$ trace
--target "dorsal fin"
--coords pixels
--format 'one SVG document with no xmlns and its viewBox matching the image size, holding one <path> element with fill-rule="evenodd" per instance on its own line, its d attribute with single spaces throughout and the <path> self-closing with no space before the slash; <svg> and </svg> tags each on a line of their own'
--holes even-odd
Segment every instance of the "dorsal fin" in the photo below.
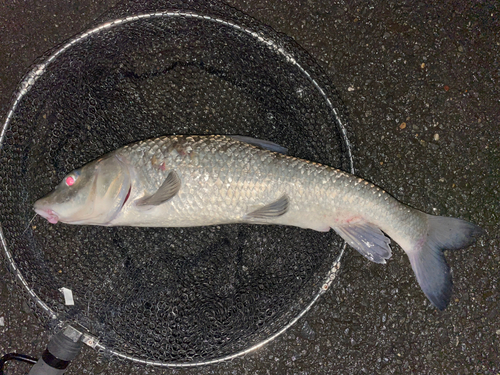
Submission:
<svg viewBox="0 0 500 375">
<path fill-rule="evenodd" d="M 288 151 L 287 148 L 281 146 L 277 144 L 270 141 L 258 139 L 246 136 L 234 135 L 227 136 L 235 140 L 246 143 L 271 151 L 283 154 L 287 154 Z"/>
</svg>

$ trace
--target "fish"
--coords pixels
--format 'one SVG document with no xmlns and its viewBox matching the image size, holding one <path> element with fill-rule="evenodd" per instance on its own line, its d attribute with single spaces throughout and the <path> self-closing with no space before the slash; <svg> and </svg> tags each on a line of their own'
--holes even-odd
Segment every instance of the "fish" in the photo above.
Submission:
<svg viewBox="0 0 500 375">
<path fill-rule="evenodd" d="M 483 231 L 479 226 L 461 219 L 430 215 L 401 203 L 381 188 L 359 177 L 329 166 L 288 155 L 286 149 L 274 143 L 244 136 L 208 135 L 173 135 L 144 140 L 123 146 L 69 173 L 52 192 L 34 203 L 35 212 L 53 224 L 62 223 L 80 225 L 156 227 L 190 227 L 239 223 L 293 226 L 323 232 L 333 230 L 351 246 L 370 261 L 383 264 L 391 257 L 390 238 L 406 252 L 420 288 L 435 307 L 442 311 L 449 304 L 452 292 L 452 275 L 443 253 L 444 250 L 456 250 L 470 246 Z"/>
</svg>

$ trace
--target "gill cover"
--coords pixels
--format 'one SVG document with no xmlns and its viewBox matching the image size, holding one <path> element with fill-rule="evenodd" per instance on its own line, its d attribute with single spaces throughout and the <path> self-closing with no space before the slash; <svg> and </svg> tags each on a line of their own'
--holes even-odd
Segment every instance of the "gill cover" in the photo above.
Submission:
<svg viewBox="0 0 500 375">
<path fill-rule="evenodd" d="M 130 175 L 127 166 L 114 155 L 110 154 L 98 159 L 71 173 L 50 193 L 36 202 L 34 206 L 35 211 L 52 223 L 62 222 L 70 224 L 107 225 L 118 215 L 129 194 L 131 186 Z"/>
</svg>

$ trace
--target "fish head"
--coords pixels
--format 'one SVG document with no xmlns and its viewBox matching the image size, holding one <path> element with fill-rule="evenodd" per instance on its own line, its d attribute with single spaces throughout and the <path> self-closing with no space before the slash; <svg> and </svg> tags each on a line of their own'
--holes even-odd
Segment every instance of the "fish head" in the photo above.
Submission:
<svg viewBox="0 0 500 375">
<path fill-rule="evenodd" d="M 68 174 L 54 190 L 44 197 L 35 202 L 33 210 L 53 224 L 60 222 L 71 224 L 104 225 L 108 225 L 119 213 L 129 197 L 131 188 L 131 180 L 128 168 L 117 156 L 110 154 L 94 161 Z"/>
</svg>

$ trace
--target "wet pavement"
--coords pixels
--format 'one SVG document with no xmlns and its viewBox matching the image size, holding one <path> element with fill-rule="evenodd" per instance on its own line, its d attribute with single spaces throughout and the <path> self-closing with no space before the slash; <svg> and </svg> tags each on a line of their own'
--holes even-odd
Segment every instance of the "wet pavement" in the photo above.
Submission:
<svg viewBox="0 0 500 375">
<path fill-rule="evenodd" d="M 296 326 L 270 344 L 247 356 L 226 363 L 191 369 L 161 369 L 101 358 L 88 347 L 72 365 L 67 374 L 384 374 L 500 374 L 500 368 L 499 211 L 500 151 L 500 5 L 497 1 L 477 2 L 408 2 L 322 1 L 232 0 L 227 3 L 292 37 L 317 60 L 335 85 L 348 109 L 352 128 L 356 174 L 382 187 L 401 201 L 426 212 L 462 218 L 481 225 L 488 232 L 473 247 L 446 254 L 454 276 L 454 293 L 449 307 L 442 313 L 431 307 L 417 285 L 407 258 L 396 245 L 391 261 L 385 266 L 371 263 L 352 250 L 347 253 L 339 280 Z M 33 61 L 47 50 L 78 32 L 116 2 L 79 1 L 77 5 L 62 1 L 49 0 L 28 5 L 20 0 L 0 3 L 0 112 L 3 117 L 8 110 L 11 94 Z M 0 283 L 0 353 L 12 352 L 39 355 L 46 344 L 48 335 L 8 277 L 3 276 Z M 24 374 L 29 366 L 9 363 L 7 374 Z"/>
</svg>

